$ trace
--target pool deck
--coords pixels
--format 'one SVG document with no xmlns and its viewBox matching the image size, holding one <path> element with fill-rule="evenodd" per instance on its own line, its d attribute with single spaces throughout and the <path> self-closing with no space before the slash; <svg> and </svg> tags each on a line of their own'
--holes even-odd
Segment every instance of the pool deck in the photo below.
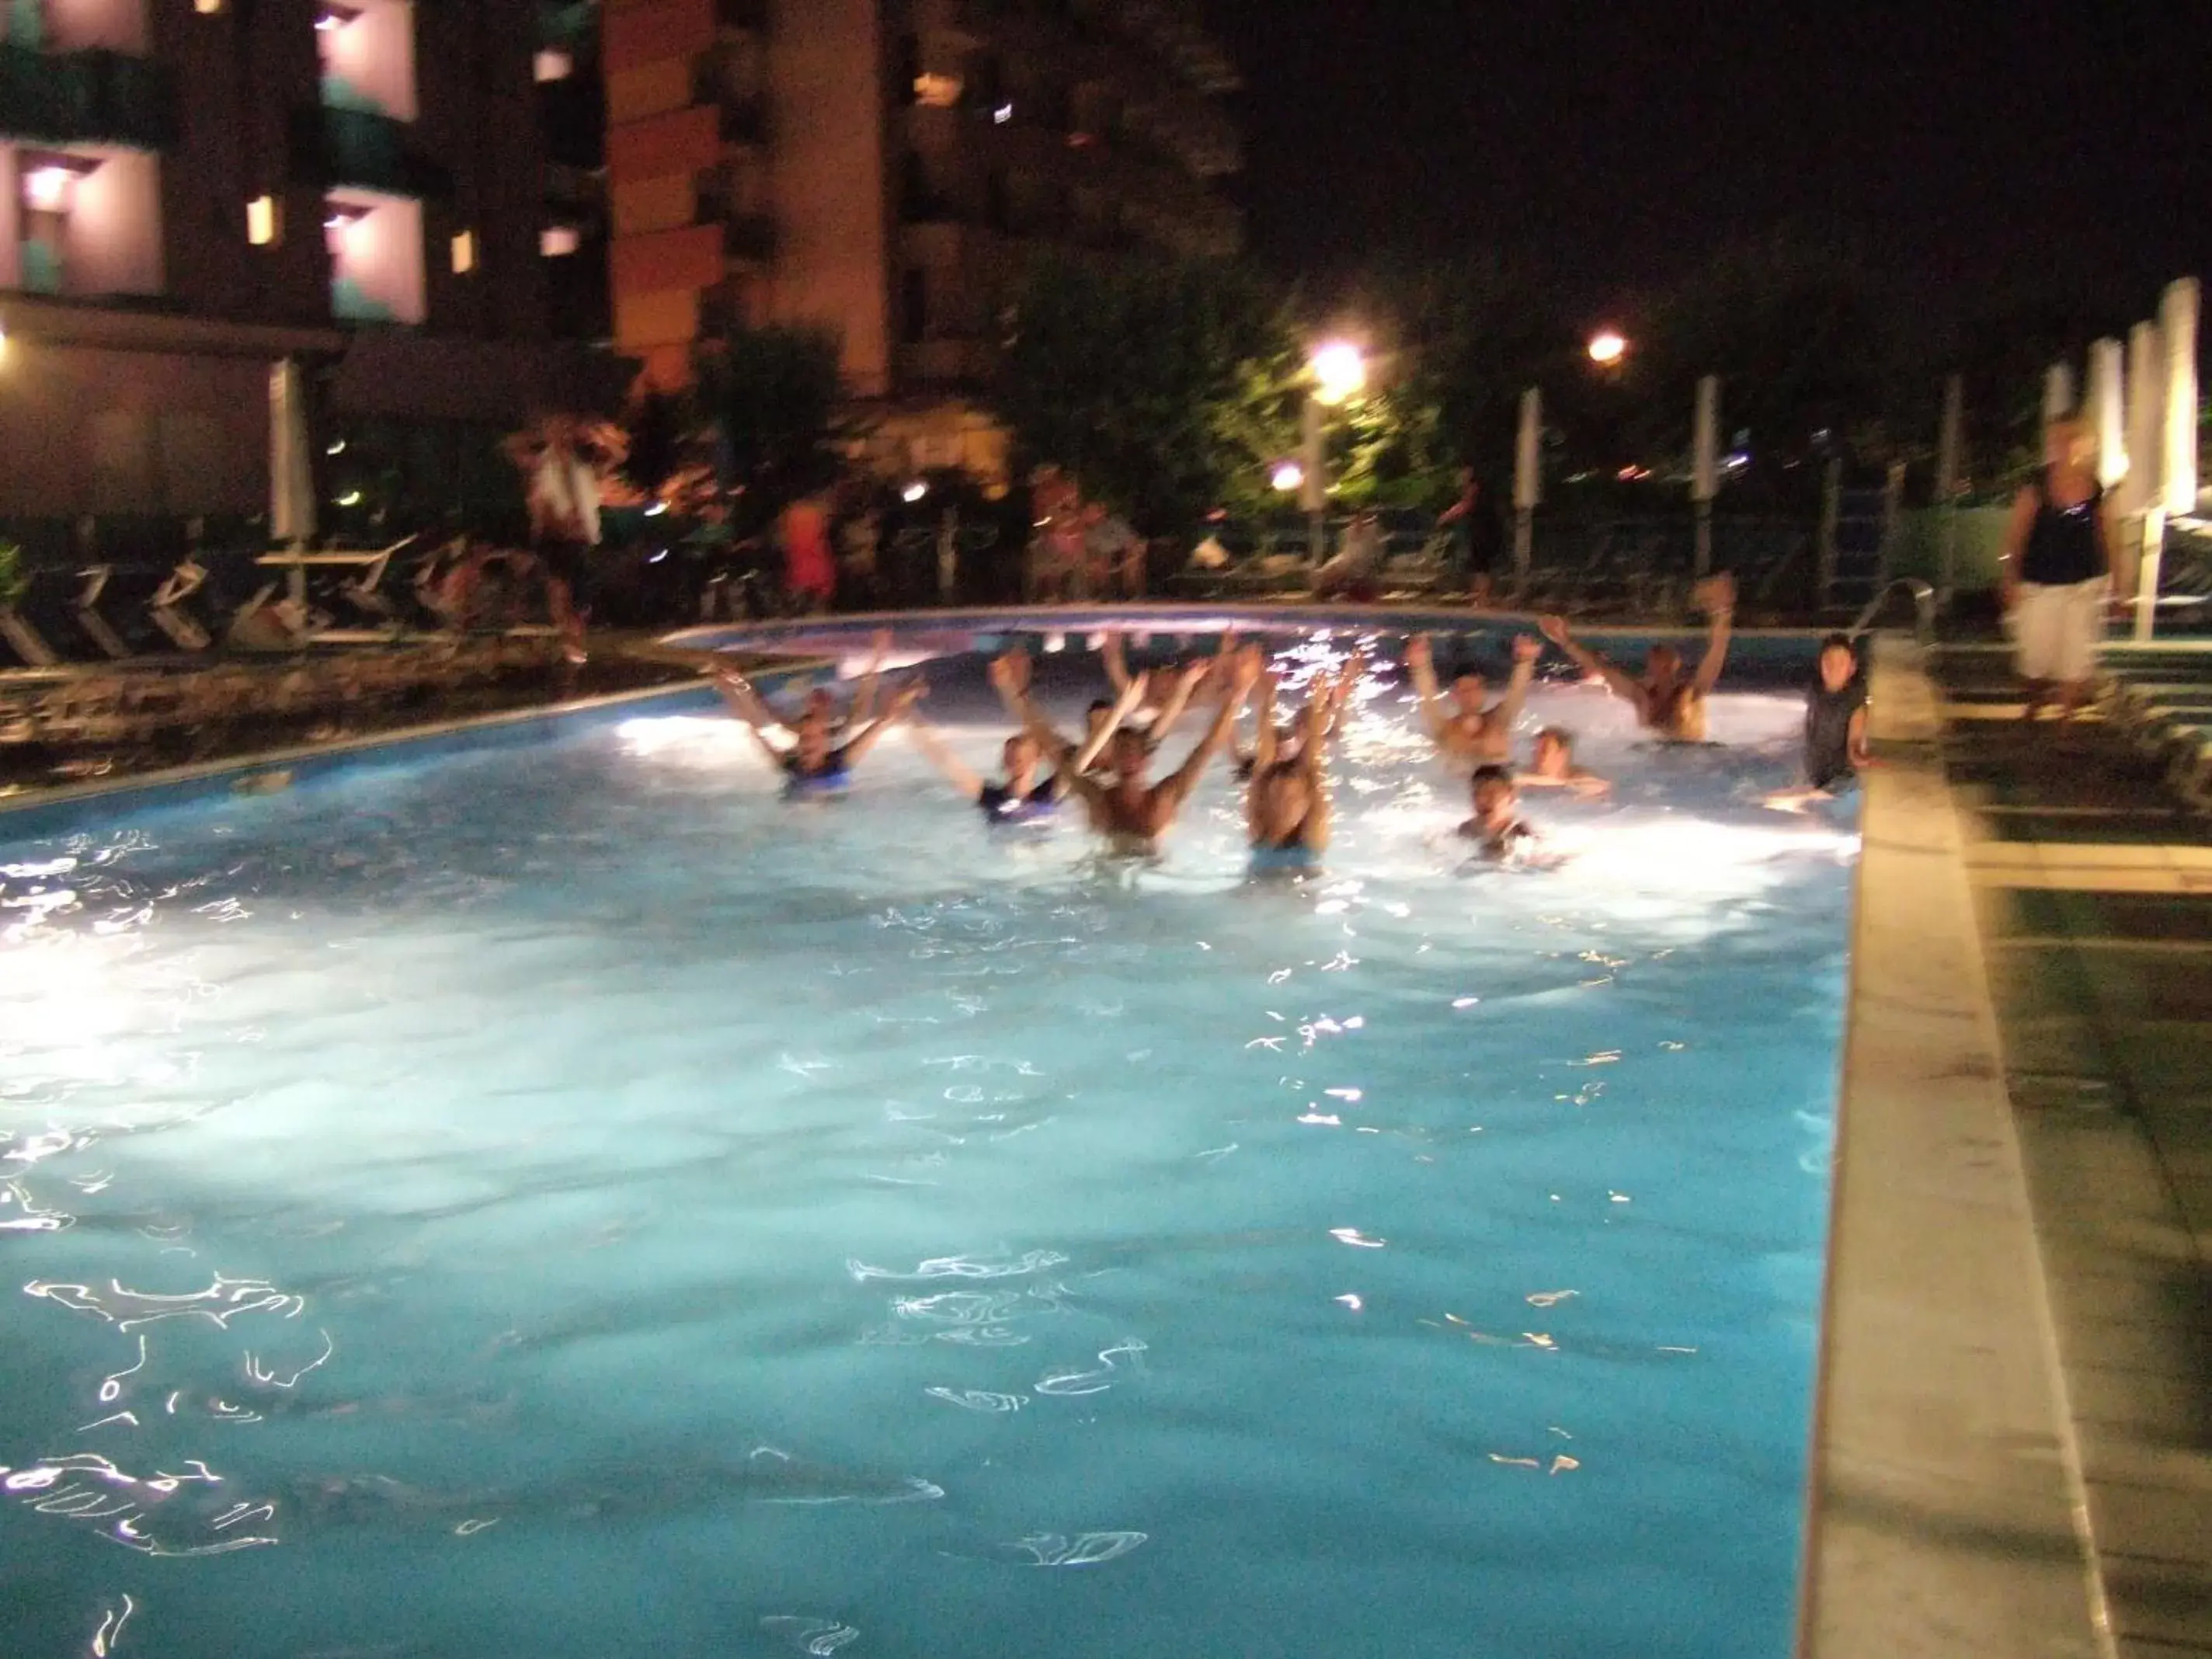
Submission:
<svg viewBox="0 0 2212 1659">
<path fill-rule="evenodd" d="M 2087 1522 L 2112 1632 L 2122 1659 L 2212 1659 L 2212 822 L 2187 810 L 2116 731 L 2090 725 L 2062 750 L 2047 728 L 2031 738 L 2019 727 L 2019 697 L 1995 648 L 1950 647 L 1940 659 L 1945 761 L 1981 933 L 2015 1130 L 2021 1147 L 2085 1488 Z"/>
</svg>

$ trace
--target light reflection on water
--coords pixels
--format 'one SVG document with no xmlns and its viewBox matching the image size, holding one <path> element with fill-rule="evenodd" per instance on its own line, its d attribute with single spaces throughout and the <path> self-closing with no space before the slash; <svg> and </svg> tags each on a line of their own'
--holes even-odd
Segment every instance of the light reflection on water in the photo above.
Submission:
<svg viewBox="0 0 2212 1659">
<path fill-rule="evenodd" d="M 551 748 L 366 770 L 283 794 L 149 815 L 115 836 L 16 850 L 0 884 L 0 1253 L 21 1291 L 0 1346 L 0 1559 L 44 1589 L 0 1599 L 0 1651 L 567 1653 L 1321 1651 L 1339 1655 L 1625 1650 L 1710 1656 L 1778 1650 L 1789 1617 L 1854 825 L 1760 814 L 1752 798 L 1787 779 L 1797 708 L 1784 696 L 1723 698 L 1713 714 L 1729 750 L 1640 752 L 1607 702 L 1578 687 L 1540 691 L 1529 722 L 1575 725 L 1613 801 L 1528 803 L 1567 864 L 1548 873 L 1469 867 L 1450 835 L 1462 787 L 1422 761 L 1397 685 L 1378 678 L 1346 735 L 1331 870 L 1299 888 L 1244 886 L 1234 789 L 1217 771 L 1156 868 L 1095 867 L 1074 824 L 989 838 L 903 744 L 887 744 L 840 807 L 786 810 L 739 732 L 705 717 L 643 717 Z M 931 714 L 979 768 L 1003 733 L 957 686 Z"/>
</svg>

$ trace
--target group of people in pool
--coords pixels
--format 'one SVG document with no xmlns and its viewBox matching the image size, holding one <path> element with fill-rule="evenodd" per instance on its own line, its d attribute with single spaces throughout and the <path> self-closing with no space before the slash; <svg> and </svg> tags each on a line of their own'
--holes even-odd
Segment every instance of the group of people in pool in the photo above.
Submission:
<svg viewBox="0 0 2212 1659">
<path fill-rule="evenodd" d="M 1258 696 L 1254 747 L 1236 755 L 1254 872 L 1296 872 L 1317 868 L 1330 843 L 1332 811 L 1323 762 L 1368 664 L 1363 654 L 1310 678 L 1296 713 L 1282 710 L 1282 683 L 1259 648 L 1224 635 L 1218 654 L 1150 673 L 1130 673 L 1118 633 L 1109 633 L 1102 656 L 1114 696 L 1092 702 L 1079 739 L 1060 732 L 1032 700 L 1030 659 L 1013 649 L 990 664 L 990 681 L 1018 728 L 1002 746 L 1002 777 L 988 781 L 972 769 L 915 711 L 927 687 L 918 678 L 883 700 L 878 685 L 887 636 L 881 635 L 848 714 L 841 716 L 831 694 L 817 688 L 787 720 L 733 668 L 717 675 L 722 695 L 797 798 L 839 794 L 856 765 L 890 726 L 904 722 L 916 745 L 993 825 L 1037 823 L 1073 799 L 1113 854 L 1152 855 L 1208 767 L 1234 741 L 1242 711 Z M 1493 700 L 1485 676 L 1468 671 L 1443 685 L 1427 637 L 1411 640 L 1405 656 L 1424 727 L 1444 764 L 1468 777 L 1472 815 L 1458 830 L 1483 857 L 1504 860 L 1527 854 L 1536 833 L 1518 814 L 1522 789 L 1536 787 L 1600 797 L 1611 786 L 1576 763 L 1572 734 L 1555 726 L 1537 732 L 1527 769 L 1513 770 L 1513 738 L 1543 644 L 1525 635 L 1514 641 L 1512 670 L 1504 692 Z M 1540 618 L 1543 637 L 1633 708 L 1639 725 L 1662 743 L 1705 743 L 1707 702 L 1724 667 L 1733 625 L 1734 583 L 1721 576 L 1698 590 L 1711 626 L 1705 651 L 1693 671 L 1671 645 L 1654 646 L 1637 674 L 1580 644 L 1559 617 Z M 1849 639 L 1825 641 L 1808 708 L 1805 781 L 1765 803 L 1792 811 L 1844 788 L 1866 761 L 1864 684 Z M 1212 708 L 1209 725 L 1171 773 L 1154 778 L 1161 744 L 1189 709 Z"/>
</svg>

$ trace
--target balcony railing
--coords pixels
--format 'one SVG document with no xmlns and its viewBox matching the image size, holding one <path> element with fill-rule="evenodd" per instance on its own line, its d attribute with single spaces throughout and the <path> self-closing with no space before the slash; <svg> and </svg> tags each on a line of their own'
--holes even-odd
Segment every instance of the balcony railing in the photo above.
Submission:
<svg viewBox="0 0 2212 1659">
<path fill-rule="evenodd" d="M 773 258 L 776 246 L 776 227 L 772 216 L 763 214 L 740 214 L 729 216 L 723 221 L 725 257 L 730 260 L 748 263 L 766 263 Z"/>
<path fill-rule="evenodd" d="M 155 150 L 175 142 L 175 81 L 164 66 L 106 49 L 52 53 L 0 43 L 0 135 L 54 143 L 106 143 Z"/>
<path fill-rule="evenodd" d="M 299 179 L 322 187 L 349 186 L 420 198 L 444 198 L 453 193 L 452 172 L 413 147 L 411 125 L 367 112 L 331 108 L 318 105 L 295 112 L 291 156 Z"/>
</svg>

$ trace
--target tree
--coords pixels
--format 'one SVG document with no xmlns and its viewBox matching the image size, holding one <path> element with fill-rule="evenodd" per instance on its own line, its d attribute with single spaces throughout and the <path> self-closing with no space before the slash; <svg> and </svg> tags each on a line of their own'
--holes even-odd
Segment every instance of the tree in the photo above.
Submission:
<svg viewBox="0 0 2212 1659">
<path fill-rule="evenodd" d="M 1028 453 L 1069 469 L 1087 494 L 1111 503 L 1148 534 L 1184 531 L 1217 506 L 1261 487 L 1267 462 L 1295 449 L 1297 349 L 1285 312 L 1245 271 L 1218 262 L 1138 266 L 1048 255 L 1031 266 L 1017 290 L 994 404 Z"/>
<path fill-rule="evenodd" d="M 745 492 L 749 517 L 765 518 L 794 498 L 822 489 L 836 480 L 839 465 L 835 447 L 836 411 L 840 398 L 840 343 L 833 333 L 816 329 L 771 326 L 734 330 L 702 343 L 696 364 L 700 409 L 718 430 L 725 478 Z"/>
</svg>

